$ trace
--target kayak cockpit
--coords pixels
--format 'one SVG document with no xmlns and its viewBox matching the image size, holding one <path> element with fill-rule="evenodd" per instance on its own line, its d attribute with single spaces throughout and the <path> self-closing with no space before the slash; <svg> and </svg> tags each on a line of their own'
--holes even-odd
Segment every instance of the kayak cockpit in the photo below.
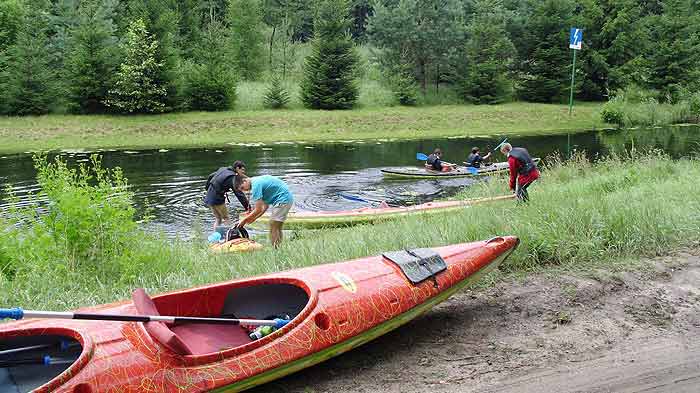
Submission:
<svg viewBox="0 0 700 393">
<path fill-rule="evenodd" d="M 59 335 L 38 335 L 12 336 L 0 337 L 0 393 L 8 393 L 29 392 L 55 379 L 77 361 L 83 350 L 82 346 L 75 338 Z"/>
<path fill-rule="evenodd" d="M 169 311 L 175 309 L 174 304 L 201 304 L 206 306 L 186 312 L 187 316 L 222 318 L 267 319 L 274 319 L 288 316 L 291 320 L 298 316 L 309 302 L 309 296 L 305 290 L 298 286 L 284 283 L 261 283 L 261 284 L 242 286 L 232 286 L 213 291 L 204 289 L 200 293 L 172 294 L 151 299 L 142 288 L 133 292 L 133 303 L 140 315 L 175 315 Z M 198 356 L 220 352 L 244 346 L 253 342 L 246 327 L 238 325 L 204 324 L 200 323 L 166 324 L 162 322 L 149 322 L 144 324 L 146 330 L 153 339 L 178 354 L 185 356 Z"/>
</svg>

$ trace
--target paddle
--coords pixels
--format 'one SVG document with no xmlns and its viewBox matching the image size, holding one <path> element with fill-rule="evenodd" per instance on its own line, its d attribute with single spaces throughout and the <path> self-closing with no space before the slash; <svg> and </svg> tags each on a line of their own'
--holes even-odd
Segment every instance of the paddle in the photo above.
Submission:
<svg viewBox="0 0 700 393">
<path fill-rule="evenodd" d="M 338 193 L 338 195 L 346 199 L 359 202 L 368 203 L 385 203 L 389 206 L 394 207 L 398 207 L 398 205 L 386 203 L 387 202 L 373 199 L 364 199 L 358 196 L 342 193 Z"/>
<path fill-rule="evenodd" d="M 47 366 L 52 365 L 66 364 L 70 364 L 74 363 L 76 359 L 62 358 L 57 358 L 46 355 L 40 358 L 32 358 L 0 361 L 0 368 L 4 368 L 15 367 L 22 365 L 43 365 Z"/>
<path fill-rule="evenodd" d="M 73 346 L 77 346 L 79 343 L 73 343 L 63 340 L 58 341 L 60 342 L 49 344 L 42 344 L 16 348 L 0 351 L 0 356 L 29 351 L 40 349 L 50 348 L 57 347 L 62 351 L 66 350 Z"/>
<path fill-rule="evenodd" d="M 423 161 L 427 161 L 429 157 L 426 155 L 422 153 L 416 153 L 416 159 L 419 160 Z M 471 174 L 478 174 L 478 169 L 473 167 L 467 167 L 469 166 L 465 167 L 464 167 L 466 171 L 470 173 Z M 457 167 L 457 166 L 458 165 L 445 162 L 444 163 L 444 164 Z"/>
<path fill-rule="evenodd" d="M 506 138 L 500 143 L 499 143 L 493 151 L 495 152 L 496 151 L 504 144 L 507 142 L 507 138 Z"/>
<path fill-rule="evenodd" d="M 137 315 L 103 314 L 91 314 L 64 312 L 40 311 L 24 310 L 20 307 L 9 309 L 0 309 L 0 320 L 6 318 L 18 320 L 25 318 L 75 319 L 82 320 L 109 321 L 140 322 L 194 323 L 205 324 L 245 325 L 264 326 L 273 326 L 278 329 L 283 327 L 291 321 L 278 318 L 271 320 L 241 319 L 194 317 L 155 316 Z"/>
</svg>

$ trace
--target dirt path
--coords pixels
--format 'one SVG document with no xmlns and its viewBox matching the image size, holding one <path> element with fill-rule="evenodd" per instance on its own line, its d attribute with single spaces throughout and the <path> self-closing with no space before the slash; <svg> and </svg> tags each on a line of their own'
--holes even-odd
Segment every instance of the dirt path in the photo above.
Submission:
<svg viewBox="0 0 700 393">
<path fill-rule="evenodd" d="M 648 269 L 631 273 L 616 273 L 598 271 L 584 275 L 557 276 L 535 275 L 522 282 L 504 282 L 488 290 L 476 292 L 467 291 L 456 295 L 421 318 L 364 346 L 312 368 L 258 388 L 254 392 L 523 392 L 699 392 L 700 386 L 700 247 L 651 261 Z"/>
</svg>

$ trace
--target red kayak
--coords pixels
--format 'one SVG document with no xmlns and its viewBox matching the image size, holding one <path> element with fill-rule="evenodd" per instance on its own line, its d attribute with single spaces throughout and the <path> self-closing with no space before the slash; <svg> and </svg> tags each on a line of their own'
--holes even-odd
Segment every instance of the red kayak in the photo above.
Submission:
<svg viewBox="0 0 700 393">
<path fill-rule="evenodd" d="M 241 391 L 316 364 L 356 347 L 403 325 L 474 281 L 500 263 L 515 249 L 519 241 L 514 237 L 497 237 L 489 240 L 428 249 L 405 250 L 344 262 L 322 265 L 211 285 L 149 297 L 144 290 L 135 290 L 133 300 L 80 310 L 86 312 L 109 314 L 269 319 L 283 314 L 292 320 L 287 325 L 258 340 L 251 339 L 247 329 L 238 325 L 184 324 L 42 319 L 24 320 L 0 325 L 0 392 L 63 392 L 80 393 L 103 392 L 172 392 Z"/>
</svg>

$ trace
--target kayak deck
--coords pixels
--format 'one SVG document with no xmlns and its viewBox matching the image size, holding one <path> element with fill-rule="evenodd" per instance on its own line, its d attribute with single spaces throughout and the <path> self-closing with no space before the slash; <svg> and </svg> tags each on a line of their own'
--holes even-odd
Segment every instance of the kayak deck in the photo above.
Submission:
<svg viewBox="0 0 700 393">
<path fill-rule="evenodd" d="M 382 220 L 393 219 L 409 215 L 437 213 L 454 211 L 478 204 L 513 199 L 514 195 L 505 195 L 501 196 L 463 200 L 429 202 L 413 206 L 393 207 L 364 208 L 341 211 L 290 212 L 285 223 L 285 228 L 293 229 L 300 228 L 318 228 L 347 226 L 377 222 Z M 253 225 L 266 225 L 269 221 L 269 215 L 262 215 Z M 242 213 L 241 218 L 246 217 Z"/>
<path fill-rule="evenodd" d="M 35 391 L 40 392 L 108 392 L 177 391 L 181 392 L 240 391 L 323 361 L 364 343 L 406 323 L 497 266 L 514 250 L 519 240 L 513 237 L 499 237 L 486 241 L 453 245 L 432 249 L 445 260 L 446 269 L 419 283 L 411 282 L 393 262 L 381 255 L 344 262 L 316 266 L 247 279 L 216 284 L 150 297 L 137 290 L 133 301 L 101 306 L 82 311 L 123 314 L 150 312 L 166 315 L 207 317 L 212 316 L 229 316 L 267 319 L 268 315 L 290 314 L 292 322 L 262 339 L 253 341 L 240 330 L 215 331 L 210 325 L 195 326 L 124 322 L 95 322 L 79 320 L 29 320 L 0 325 L 0 342 L 19 336 L 61 335 L 70 337 L 80 343 L 82 351 L 71 366 Z M 186 348 L 173 348 L 178 339 Z"/>
<path fill-rule="evenodd" d="M 484 176 L 498 173 L 507 172 L 509 169 L 507 162 L 498 162 L 490 165 L 478 168 L 474 174 L 472 169 L 468 171 L 467 167 L 461 166 L 452 171 L 446 172 L 435 171 L 424 167 L 394 167 L 384 168 L 380 170 L 382 174 L 388 177 L 421 179 L 448 178 L 456 178 L 478 176 Z M 540 161 L 539 157 L 534 159 L 536 163 Z"/>
</svg>

